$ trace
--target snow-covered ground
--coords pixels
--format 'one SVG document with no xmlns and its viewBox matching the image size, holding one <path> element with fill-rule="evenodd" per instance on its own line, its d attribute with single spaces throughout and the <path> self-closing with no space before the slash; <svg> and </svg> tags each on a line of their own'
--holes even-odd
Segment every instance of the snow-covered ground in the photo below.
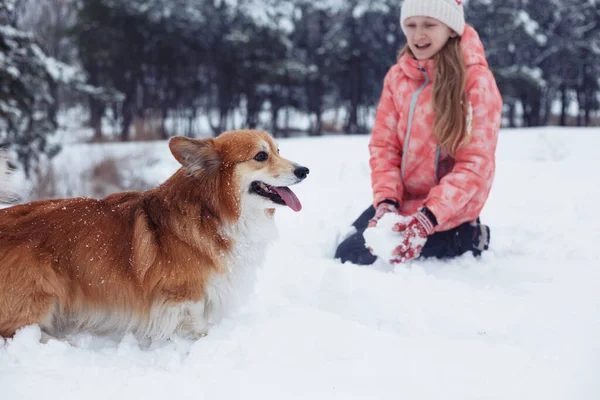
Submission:
<svg viewBox="0 0 600 400">
<path fill-rule="evenodd" d="M 370 203 L 367 137 L 332 137 L 280 140 L 281 154 L 311 168 L 310 178 L 294 189 L 305 208 L 299 213 L 278 209 L 276 217 L 281 236 L 270 250 L 253 296 L 244 309 L 212 330 L 208 336 L 195 343 L 182 339 L 158 344 L 145 351 L 130 337 L 118 343 L 85 335 L 77 336 L 78 349 L 57 341 L 41 346 L 37 327 L 27 327 L 0 347 L 0 399 L 5 400 L 42 398 L 47 399 L 296 399 L 569 399 L 600 399 L 600 215 L 597 208 L 600 197 L 600 130 L 547 128 L 535 130 L 503 130 L 498 149 L 496 182 L 481 219 L 492 228 L 491 250 L 478 260 L 469 255 L 452 261 L 421 261 L 392 269 L 380 264 L 365 268 L 332 260 L 337 235 Z M 104 157 L 128 157 L 130 166 L 149 181 L 160 182 L 177 168 L 164 142 L 68 146 L 56 161 L 61 178 L 73 185 L 87 165 Z"/>
</svg>

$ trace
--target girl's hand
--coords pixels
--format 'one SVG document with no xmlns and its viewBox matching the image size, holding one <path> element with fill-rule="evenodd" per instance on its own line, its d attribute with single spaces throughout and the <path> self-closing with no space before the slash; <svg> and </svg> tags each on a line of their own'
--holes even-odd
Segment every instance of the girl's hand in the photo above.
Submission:
<svg viewBox="0 0 600 400">
<path fill-rule="evenodd" d="M 398 209 L 397 205 L 390 202 L 384 201 L 377 206 L 376 211 L 374 216 L 368 223 L 369 228 L 375 227 L 381 218 L 386 214 L 391 212 L 398 213 Z"/>
<path fill-rule="evenodd" d="M 418 211 L 405 219 L 404 221 L 400 222 L 393 226 L 392 231 L 401 233 L 401 242 L 394 251 L 390 263 L 394 264 L 403 263 L 418 258 L 421 253 L 421 251 L 427 240 L 428 236 L 432 234 L 434 230 L 434 223 L 422 211 Z"/>
</svg>

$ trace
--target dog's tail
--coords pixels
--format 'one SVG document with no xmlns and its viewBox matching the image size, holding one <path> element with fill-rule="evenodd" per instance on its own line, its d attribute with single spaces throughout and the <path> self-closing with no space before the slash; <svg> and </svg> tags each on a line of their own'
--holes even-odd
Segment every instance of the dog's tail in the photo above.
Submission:
<svg viewBox="0 0 600 400">
<path fill-rule="evenodd" d="M 20 198 L 17 193 L 16 193 L 11 181 L 10 176 L 13 172 L 15 170 L 15 166 L 11 162 L 6 152 L 0 150 L 0 203 L 7 204 L 12 204 L 18 202 Z"/>
</svg>

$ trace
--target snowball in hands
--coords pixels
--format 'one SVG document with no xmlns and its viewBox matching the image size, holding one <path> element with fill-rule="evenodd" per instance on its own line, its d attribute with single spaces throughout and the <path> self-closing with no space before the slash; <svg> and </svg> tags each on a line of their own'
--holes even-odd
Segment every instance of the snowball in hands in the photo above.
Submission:
<svg viewBox="0 0 600 400">
<path fill-rule="evenodd" d="M 365 246 L 371 248 L 374 255 L 388 263 L 396 257 L 393 253 L 396 248 L 401 244 L 404 239 L 402 232 L 394 232 L 392 229 L 396 224 L 401 222 L 408 223 L 412 217 L 404 216 L 394 213 L 386 213 L 379 221 L 376 227 L 368 228 L 364 231 Z"/>
</svg>

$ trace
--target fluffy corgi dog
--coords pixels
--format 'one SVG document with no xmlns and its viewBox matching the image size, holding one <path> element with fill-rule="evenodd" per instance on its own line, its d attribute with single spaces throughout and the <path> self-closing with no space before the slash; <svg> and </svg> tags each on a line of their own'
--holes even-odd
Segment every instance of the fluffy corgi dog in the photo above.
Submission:
<svg viewBox="0 0 600 400">
<path fill-rule="evenodd" d="M 274 208 L 284 206 L 299 212 L 302 204 L 288 186 L 304 181 L 310 170 L 281 157 L 273 138 L 266 132 L 250 130 L 224 132 L 216 138 L 204 139 L 172 138 L 169 142 L 170 151 L 182 167 L 160 186 L 145 192 L 124 192 L 111 195 L 103 199 L 75 198 L 33 202 L 0 210 L 0 336 L 11 337 L 20 327 L 38 323 L 42 332 L 42 341 L 82 331 L 98 334 L 133 333 L 141 342 L 167 338 L 174 334 L 195 338 L 201 337 L 251 290 L 256 269 L 263 261 L 267 245 L 275 237 Z"/>
</svg>

